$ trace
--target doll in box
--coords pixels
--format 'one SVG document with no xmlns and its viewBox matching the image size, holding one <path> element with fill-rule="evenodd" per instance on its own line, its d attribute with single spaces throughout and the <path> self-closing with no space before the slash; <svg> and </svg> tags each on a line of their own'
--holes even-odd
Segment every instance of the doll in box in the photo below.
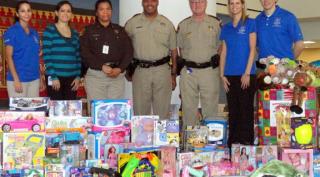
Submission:
<svg viewBox="0 0 320 177">
<path fill-rule="evenodd" d="M 117 166 L 117 159 L 116 148 L 113 146 L 112 146 L 108 149 L 107 159 L 106 163 L 107 161 L 108 164 L 110 168 L 116 168 Z"/>
<path fill-rule="evenodd" d="M 144 118 L 140 119 L 138 124 L 137 130 L 136 129 L 137 134 L 134 134 L 135 138 L 133 139 L 135 139 L 134 143 L 135 143 L 138 145 L 153 145 L 153 141 L 154 131 L 155 124 L 154 123 L 155 119 L 151 118 Z"/>
</svg>

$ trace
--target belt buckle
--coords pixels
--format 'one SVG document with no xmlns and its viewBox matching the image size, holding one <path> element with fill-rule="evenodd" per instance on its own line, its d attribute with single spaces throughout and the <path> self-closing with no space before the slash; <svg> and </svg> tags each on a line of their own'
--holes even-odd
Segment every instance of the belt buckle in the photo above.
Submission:
<svg viewBox="0 0 320 177">
<path fill-rule="evenodd" d="M 201 63 L 196 63 L 196 66 L 199 67 L 201 66 Z"/>
<path fill-rule="evenodd" d="M 140 67 L 141 66 L 143 68 L 149 68 L 150 66 L 150 65 L 145 63 L 141 63 Z"/>
</svg>

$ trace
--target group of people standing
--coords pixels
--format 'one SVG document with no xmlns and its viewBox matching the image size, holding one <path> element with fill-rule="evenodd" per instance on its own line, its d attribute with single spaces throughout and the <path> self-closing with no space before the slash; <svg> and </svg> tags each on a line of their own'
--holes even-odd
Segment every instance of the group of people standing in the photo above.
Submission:
<svg viewBox="0 0 320 177">
<path fill-rule="evenodd" d="M 189 0 L 192 15 L 179 23 L 177 31 L 171 21 L 158 13 L 159 0 L 142 0 L 143 12 L 134 16 L 128 20 L 124 28 L 111 22 L 112 12 L 112 3 L 108 0 L 97 0 L 95 7 L 96 23 L 86 27 L 85 32 L 81 36 L 73 29 L 69 25 L 72 15 L 72 4 L 67 1 L 60 1 L 55 9 L 56 23 L 48 26 L 43 34 L 43 42 L 42 53 L 46 68 L 46 81 L 39 80 L 39 64 L 40 46 L 38 33 L 27 25 L 31 17 L 31 5 L 26 1 L 20 1 L 16 8 L 17 22 L 5 32 L 6 57 L 9 68 L 7 80 L 9 97 L 34 97 L 38 96 L 39 89 L 46 85 L 51 99 L 75 99 L 81 76 L 81 67 L 88 68 L 85 77 L 85 87 L 88 101 L 95 99 L 116 99 L 124 97 L 125 77 L 133 83 L 133 102 L 135 115 L 148 115 L 152 113 L 158 115 L 163 119 L 168 117 L 172 90 L 176 87 L 177 65 L 178 56 L 183 64 L 180 81 L 180 89 L 182 101 L 183 121 L 183 128 L 189 125 L 195 125 L 199 123 L 197 116 L 199 101 L 200 99 L 203 117 L 214 119 L 217 112 L 219 96 L 220 80 L 226 92 L 229 111 L 229 146 L 233 143 L 253 144 L 253 136 L 255 77 L 256 70 L 254 62 L 257 50 L 260 58 L 273 55 L 279 58 L 297 58 L 303 50 L 303 37 L 296 17 L 291 13 L 279 7 L 276 0 L 260 0 L 264 10 L 255 20 L 250 18 L 246 14 L 245 0 L 228 0 L 228 8 L 232 21 L 222 26 L 220 22 L 215 16 L 206 15 L 207 0 Z M 130 74 L 124 75 L 130 67 Z"/>
</svg>

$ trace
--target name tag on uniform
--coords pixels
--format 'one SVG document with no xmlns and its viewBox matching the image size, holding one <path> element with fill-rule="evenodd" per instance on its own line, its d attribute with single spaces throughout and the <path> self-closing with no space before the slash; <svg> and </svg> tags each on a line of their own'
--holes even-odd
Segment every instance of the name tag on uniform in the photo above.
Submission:
<svg viewBox="0 0 320 177">
<path fill-rule="evenodd" d="M 108 54 L 109 52 L 109 46 L 107 45 L 103 45 L 102 53 L 104 54 Z"/>
<path fill-rule="evenodd" d="M 51 76 L 48 76 L 48 86 L 52 86 L 52 80 Z"/>
</svg>

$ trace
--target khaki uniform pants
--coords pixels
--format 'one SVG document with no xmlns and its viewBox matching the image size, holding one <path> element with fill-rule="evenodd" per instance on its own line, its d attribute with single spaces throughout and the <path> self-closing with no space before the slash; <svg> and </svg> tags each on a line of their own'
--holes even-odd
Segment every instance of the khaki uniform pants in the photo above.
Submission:
<svg viewBox="0 0 320 177">
<path fill-rule="evenodd" d="M 191 68 L 191 73 L 188 73 L 185 66 L 181 72 L 180 85 L 182 100 L 183 124 L 183 128 L 190 125 L 194 126 L 199 124 L 199 120 L 197 115 L 199 103 L 199 96 L 202 110 L 202 114 L 204 118 L 212 118 L 217 115 L 218 109 L 219 95 L 220 89 L 219 68 L 212 69 L 211 67 L 203 69 L 199 69 Z"/>
<path fill-rule="evenodd" d="M 35 97 L 39 97 L 39 86 L 40 82 L 38 78 L 37 80 L 36 80 L 29 82 L 22 82 L 22 86 L 23 92 L 21 93 L 17 93 L 15 90 L 14 86 L 14 82 L 12 81 L 7 81 L 7 86 L 8 96 L 11 97 L 28 97 L 30 98 Z"/>
<path fill-rule="evenodd" d="M 90 103 L 92 100 L 99 99 L 119 99 L 123 98 L 124 94 L 125 86 L 124 74 L 122 73 L 116 78 L 112 78 L 108 77 L 101 71 L 96 70 L 88 69 L 87 73 L 85 77 L 85 86 L 88 102 L 88 110 L 90 110 Z"/>
<path fill-rule="evenodd" d="M 165 119 L 169 117 L 170 104 L 171 100 L 172 89 L 171 74 L 171 70 L 168 64 L 165 64 L 160 66 L 147 68 L 143 68 L 137 67 L 133 76 L 133 106 L 135 115 L 151 115 L 152 113 L 155 115 L 159 115 L 160 119 Z"/>
</svg>

